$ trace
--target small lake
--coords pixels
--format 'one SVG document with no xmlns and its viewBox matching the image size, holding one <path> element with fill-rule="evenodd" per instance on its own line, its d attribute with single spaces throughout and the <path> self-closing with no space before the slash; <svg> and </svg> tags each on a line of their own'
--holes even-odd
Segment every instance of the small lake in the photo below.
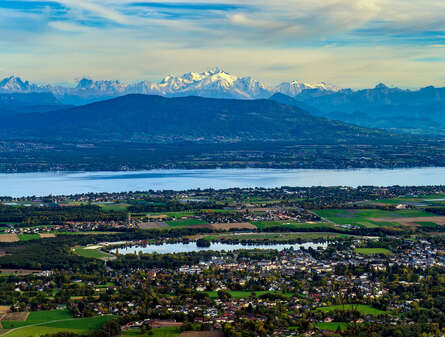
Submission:
<svg viewBox="0 0 445 337">
<path fill-rule="evenodd" d="M 229 252 L 244 249 L 254 250 L 252 249 L 271 250 L 276 250 L 280 251 L 292 248 L 295 250 L 299 250 L 302 246 L 307 250 L 310 246 L 314 249 L 321 248 L 325 249 L 327 247 L 327 243 L 315 243 L 309 242 L 301 244 L 273 244 L 269 245 L 261 244 L 253 244 L 249 245 L 221 243 L 220 242 L 212 243 L 210 247 L 198 247 L 194 241 L 187 244 L 183 243 L 177 243 L 157 245 L 133 246 L 122 248 L 117 248 L 118 253 L 124 255 L 137 253 L 141 252 L 147 254 L 156 253 L 160 254 L 177 253 L 182 253 L 206 251 L 217 251 L 219 252 L 224 251 Z M 113 248 L 112 253 L 117 252 Z"/>
<path fill-rule="evenodd" d="M 445 168 L 413 168 L 409 169 L 347 169 L 343 170 L 313 169 L 222 169 L 200 170 L 165 170 L 109 172 L 56 172 L 34 173 L 0 174 L 0 196 L 10 196 L 14 197 L 27 196 L 65 195 L 95 192 L 117 192 L 159 190 L 183 190 L 199 188 L 203 189 L 208 188 L 221 189 L 233 187 L 247 188 L 262 187 L 268 188 L 286 186 L 300 187 L 321 186 L 349 186 L 353 187 L 366 185 L 381 186 L 399 185 L 404 186 L 420 186 L 445 184 Z"/>
</svg>

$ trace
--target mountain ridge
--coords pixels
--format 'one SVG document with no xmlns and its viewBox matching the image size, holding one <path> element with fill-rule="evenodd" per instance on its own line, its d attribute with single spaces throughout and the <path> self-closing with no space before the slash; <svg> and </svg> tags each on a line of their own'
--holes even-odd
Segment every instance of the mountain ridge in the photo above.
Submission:
<svg viewBox="0 0 445 337">
<path fill-rule="evenodd" d="M 14 76 L 7 77 L 0 82 L 0 93 L 23 92 L 51 92 L 60 100 L 66 104 L 84 104 L 98 100 L 111 98 L 128 94 L 143 94 L 160 95 L 168 97 L 197 96 L 216 98 L 227 98 L 248 99 L 269 98 L 274 92 L 279 92 L 296 94 L 308 89 L 324 91 L 328 90 L 335 91 L 340 89 L 327 83 L 312 84 L 299 81 L 283 82 L 277 86 L 268 86 L 250 77 L 237 77 L 217 68 L 203 72 L 190 72 L 180 76 L 168 75 L 157 83 L 146 80 L 130 84 L 123 83 L 116 80 L 109 80 L 97 81 L 86 78 L 80 79 L 73 88 L 59 86 L 43 85 L 34 84 Z"/>
<path fill-rule="evenodd" d="M 407 136 L 393 135 L 384 131 L 367 129 L 323 118 L 313 116 L 304 110 L 265 99 L 253 100 L 221 99 L 207 98 L 192 96 L 176 98 L 169 98 L 153 95 L 130 94 L 116 98 L 69 109 L 0 118 L 0 139 L 44 139 L 78 141 L 130 141 L 167 143 L 184 141 L 220 143 L 229 142 L 264 141 L 272 142 L 279 141 L 289 141 L 307 144 L 334 144 L 401 143 L 406 142 Z"/>
</svg>

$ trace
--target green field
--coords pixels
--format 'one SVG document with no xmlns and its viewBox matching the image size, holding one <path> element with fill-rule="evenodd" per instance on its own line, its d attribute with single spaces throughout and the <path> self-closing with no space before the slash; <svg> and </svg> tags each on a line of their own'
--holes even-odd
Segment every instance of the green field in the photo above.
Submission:
<svg viewBox="0 0 445 337">
<path fill-rule="evenodd" d="M 40 336 L 46 334 L 53 334 L 61 332 L 70 332 L 80 334 L 86 334 L 101 327 L 105 323 L 113 319 L 113 316 L 99 316 L 97 317 L 75 319 L 72 318 L 68 319 L 61 319 L 58 321 L 47 321 L 14 329 L 2 336 L 13 337 L 31 337 Z"/>
<path fill-rule="evenodd" d="M 252 293 L 251 291 L 227 291 L 231 294 L 232 298 L 238 299 L 250 297 Z M 286 297 L 291 297 L 292 295 L 291 293 L 287 293 L 270 291 L 256 291 L 254 292 L 257 298 L 265 294 L 278 294 L 282 295 Z M 208 294 L 210 298 L 214 298 L 213 299 L 218 297 L 217 291 L 204 291 L 206 292 L 203 292 Z"/>
<path fill-rule="evenodd" d="M 258 221 L 251 223 L 254 225 L 259 229 L 263 229 L 267 228 L 276 227 L 294 229 L 303 229 L 324 228 L 333 228 L 335 227 L 331 224 L 325 222 L 315 223 L 301 223 L 289 221 Z"/>
<path fill-rule="evenodd" d="M 387 313 L 389 312 L 380 310 L 368 305 L 359 304 L 357 305 L 348 304 L 344 305 L 335 305 L 324 307 L 322 307 L 315 309 L 324 312 L 329 312 L 337 310 L 341 310 L 350 311 L 354 309 L 355 309 L 361 313 L 367 315 L 372 315 L 389 314 Z"/>
<path fill-rule="evenodd" d="M 38 234 L 18 234 L 19 240 L 22 241 L 26 241 L 40 239 L 40 235 Z"/>
<path fill-rule="evenodd" d="M 117 234 L 120 232 L 115 232 L 105 231 L 101 232 L 97 231 L 81 232 L 57 232 L 55 231 L 50 233 L 60 235 L 100 235 L 105 234 L 110 235 Z"/>
<path fill-rule="evenodd" d="M 445 200 L 441 200 L 441 199 L 445 199 L 445 195 L 441 194 L 435 194 L 431 195 L 422 196 L 414 197 L 404 197 L 389 199 L 382 199 L 374 200 L 375 202 L 394 205 L 406 203 L 418 203 L 432 205 L 440 204 L 444 204 Z"/>
<path fill-rule="evenodd" d="M 375 218 L 420 217 L 428 217 L 435 216 L 435 214 L 429 213 L 422 210 L 407 210 L 387 211 L 376 209 L 327 209 L 323 210 L 315 210 L 314 213 L 335 223 L 341 225 L 350 225 L 369 228 L 383 226 L 401 226 L 394 222 L 378 222 L 370 220 L 370 218 Z"/>
<path fill-rule="evenodd" d="M 97 249 L 92 249 L 78 248 L 74 248 L 74 252 L 78 255 L 83 257 L 90 258 L 101 259 L 109 257 L 110 255 L 106 253 L 102 252 Z"/>
<path fill-rule="evenodd" d="M 145 215 L 165 215 L 172 218 L 178 218 L 190 216 L 195 215 L 195 212 L 193 211 L 184 211 L 182 212 L 162 212 L 148 213 Z"/>
<path fill-rule="evenodd" d="M 181 220 L 169 221 L 166 222 L 169 226 L 173 227 L 192 226 L 192 225 L 205 224 L 206 222 L 200 219 L 185 219 Z"/>
<path fill-rule="evenodd" d="M 348 323 L 342 322 L 321 322 L 315 324 L 316 327 L 321 330 L 337 331 L 338 327 L 340 327 L 341 331 L 345 331 L 348 327 Z"/>
<path fill-rule="evenodd" d="M 122 211 L 127 211 L 130 206 L 130 204 L 124 203 L 99 203 L 96 205 L 100 206 L 103 211 L 113 211 L 117 212 Z"/>
<path fill-rule="evenodd" d="M 175 337 L 179 336 L 181 332 L 179 328 L 173 327 L 166 327 L 162 328 L 156 328 L 151 330 L 152 334 L 141 334 L 138 329 L 132 329 L 127 331 L 123 333 L 122 337 L 154 337 Z"/>
<path fill-rule="evenodd" d="M 324 232 L 303 232 L 299 233 L 296 232 L 292 233 L 258 233 L 238 235 L 230 234 L 222 234 L 208 235 L 203 238 L 210 241 L 229 240 L 248 240 L 263 241 L 286 242 L 300 239 L 303 241 L 309 241 L 319 239 L 323 239 L 330 240 L 328 239 L 351 237 L 351 235 L 345 234 L 334 233 Z"/>
<path fill-rule="evenodd" d="M 372 255 L 383 254 L 388 256 L 393 254 L 390 250 L 383 248 L 355 248 L 354 250 L 357 254 L 366 255 Z"/>
<path fill-rule="evenodd" d="M 437 224 L 432 222 L 417 222 L 421 227 L 426 228 L 436 228 L 441 227 Z"/>
<path fill-rule="evenodd" d="M 9 329 L 14 328 L 21 327 L 29 325 L 42 323 L 45 322 L 59 320 L 72 319 L 72 316 L 68 310 L 52 310 L 48 311 L 35 311 L 30 313 L 26 321 L 2 321 L 3 328 Z"/>
</svg>

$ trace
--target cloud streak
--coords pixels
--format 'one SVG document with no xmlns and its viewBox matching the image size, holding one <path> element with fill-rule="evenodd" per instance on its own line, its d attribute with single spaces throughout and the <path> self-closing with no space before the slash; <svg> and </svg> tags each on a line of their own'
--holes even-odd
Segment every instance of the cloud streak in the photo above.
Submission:
<svg viewBox="0 0 445 337">
<path fill-rule="evenodd" d="M 434 83 L 445 66 L 440 60 L 445 44 L 445 3 L 440 0 L 197 0 L 190 1 L 164 0 L 0 0 L 0 58 L 3 67 L 17 73 L 26 69 L 35 77 L 39 71 L 47 80 L 63 73 L 61 80 L 68 81 L 71 75 L 88 72 L 93 76 L 116 77 L 129 80 L 160 76 L 166 73 L 194 70 L 203 70 L 208 67 L 221 66 L 246 75 L 251 74 L 272 81 L 288 77 L 303 77 L 307 80 L 348 80 L 353 84 L 359 86 L 387 73 L 411 83 L 404 74 L 393 71 L 401 65 L 412 70 L 422 69 Z M 342 63 L 347 59 L 351 68 Z M 342 71 L 348 71 L 351 75 L 346 76 Z M 435 66 L 436 73 L 430 71 Z M 47 56 L 49 50 L 54 54 Z"/>
</svg>

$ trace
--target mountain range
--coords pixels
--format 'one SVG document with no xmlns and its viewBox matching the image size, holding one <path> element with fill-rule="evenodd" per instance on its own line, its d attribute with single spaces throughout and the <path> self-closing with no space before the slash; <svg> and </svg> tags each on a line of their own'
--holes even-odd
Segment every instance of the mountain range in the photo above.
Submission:
<svg viewBox="0 0 445 337">
<path fill-rule="evenodd" d="M 391 88 L 381 83 L 374 88 L 358 90 L 342 89 L 324 82 L 313 84 L 298 81 L 284 82 L 276 86 L 268 86 L 250 77 L 237 77 L 217 68 L 200 73 L 192 72 L 179 76 L 167 76 L 157 84 L 146 80 L 131 84 L 122 83 L 116 80 L 97 81 L 85 78 L 79 80 L 74 87 L 34 84 L 14 76 L 8 77 L 0 81 L 0 115 L 38 111 L 65 109 L 73 105 L 81 105 L 131 94 L 158 95 L 168 97 L 198 96 L 212 98 L 239 99 L 269 99 L 300 108 L 316 116 L 369 128 L 385 129 L 391 131 L 445 137 L 445 88 L 427 87 L 416 90 L 406 90 L 398 88 Z"/>
<path fill-rule="evenodd" d="M 159 95 L 167 97 L 196 96 L 219 98 L 251 99 L 268 98 L 277 92 L 289 95 L 296 95 L 307 89 L 313 90 L 334 92 L 338 90 L 335 86 L 324 83 L 310 84 L 298 81 L 284 82 L 277 86 L 268 86 L 250 77 L 237 77 L 217 68 L 212 70 L 199 73 L 195 72 L 190 72 L 181 76 L 168 75 L 158 83 L 151 82 L 147 80 L 131 84 L 122 83 L 116 80 L 109 80 L 97 81 L 85 78 L 79 80 L 74 87 L 70 87 L 34 84 L 15 76 L 8 77 L 0 81 L 0 93 L 22 93 L 51 92 L 61 103 L 79 105 L 84 104 L 128 94 L 136 94 Z"/>
<path fill-rule="evenodd" d="M 299 108 L 266 99 L 248 100 L 207 98 L 192 96 L 176 98 L 166 98 L 162 96 L 131 94 L 82 106 L 62 110 L 12 115 L 0 117 L 0 139 L 17 139 L 84 142 L 105 142 L 176 143 L 185 141 L 203 143 L 273 142 L 291 142 L 297 144 L 400 144 L 409 141 L 410 136 L 395 135 L 384 131 L 363 128 L 341 122 L 314 116 Z"/>
<path fill-rule="evenodd" d="M 383 84 L 379 84 L 375 88 L 354 91 L 349 89 L 345 89 L 334 92 L 317 92 L 306 90 L 293 97 L 279 93 L 274 94 L 271 99 L 281 103 L 299 107 L 304 109 L 314 115 L 372 128 L 386 129 L 392 131 L 437 136 L 445 136 L 445 88 L 428 87 L 413 91 L 387 87 Z"/>
</svg>

